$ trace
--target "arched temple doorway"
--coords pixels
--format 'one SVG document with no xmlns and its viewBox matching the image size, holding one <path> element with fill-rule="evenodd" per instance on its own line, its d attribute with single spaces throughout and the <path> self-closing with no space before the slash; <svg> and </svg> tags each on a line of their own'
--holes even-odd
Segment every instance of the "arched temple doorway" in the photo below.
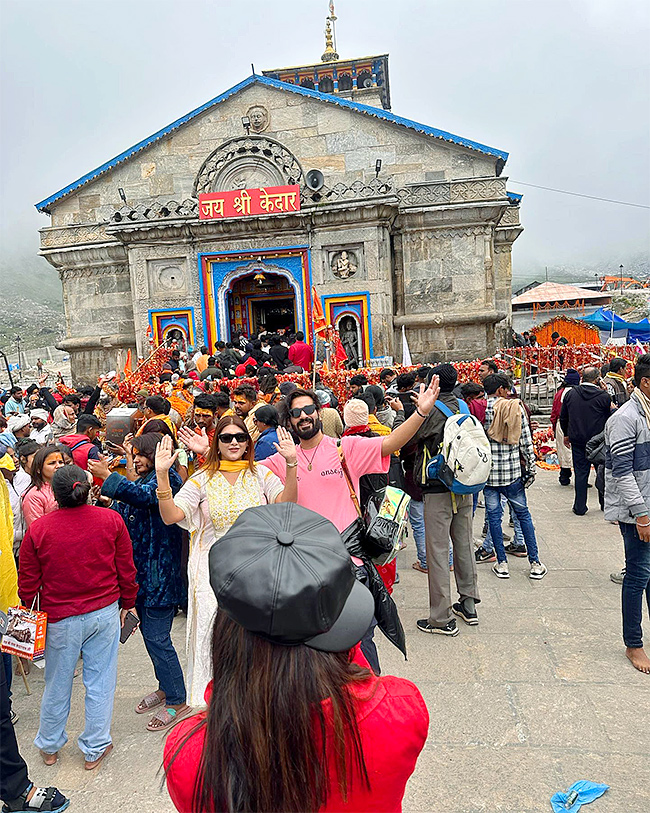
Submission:
<svg viewBox="0 0 650 813">
<path fill-rule="evenodd" d="M 234 331 L 242 331 L 249 336 L 264 329 L 272 333 L 284 328 L 294 333 L 297 329 L 296 308 L 296 296 L 295 289 L 284 275 L 258 269 L 257 272 L 236 278 L 233 282 L 226 296 L 229 331 L 231 336 Z"/>
</svg>

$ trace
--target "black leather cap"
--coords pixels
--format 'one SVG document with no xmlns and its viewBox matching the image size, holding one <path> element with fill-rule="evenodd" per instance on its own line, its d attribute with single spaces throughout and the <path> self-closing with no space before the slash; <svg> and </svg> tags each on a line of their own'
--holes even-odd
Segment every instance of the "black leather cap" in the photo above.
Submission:
<svg viewBox="0 0 650 813">
<path fill-rule="evenodd" d="M 302 644 L 325 651 L 345 651 L 358 643 L 370 626 L 374 612 L 373 596 L 355 577 L 352 563 L 335 526 L 320 515 L 291 502 L 246 509 L 239 517 L 228 532 L 212 546 L 209 556 L 210 582 L 218 602 L 219 609 L 248 630 L 279 644 L 290 645 Z"/>
</svg>

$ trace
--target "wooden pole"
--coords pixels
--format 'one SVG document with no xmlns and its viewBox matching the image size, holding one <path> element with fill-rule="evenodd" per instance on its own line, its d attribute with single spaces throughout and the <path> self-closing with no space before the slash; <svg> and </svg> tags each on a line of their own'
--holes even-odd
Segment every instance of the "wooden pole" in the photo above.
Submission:
<svg viewBox="0 0 650 813">
<path fill-rule="evenodd" d="M 31 695 L 31 691 L 24 667 L 22 661 L 20 657 L 16 656 L 18 667 L 26 689 L 28 695 Z"/>
</svg>

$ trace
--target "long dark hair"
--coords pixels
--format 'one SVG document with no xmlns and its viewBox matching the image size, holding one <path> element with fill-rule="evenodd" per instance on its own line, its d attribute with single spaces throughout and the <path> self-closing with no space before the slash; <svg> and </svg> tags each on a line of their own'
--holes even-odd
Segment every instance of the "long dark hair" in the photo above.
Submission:
<svg viewBox="0 0 650 813">
<path fill-rule="evenodd" d="M 147 423 L 143 425 L 142 430 L 138 438 L 151 433 L 156 433 L 169 435 L 172 439 L 173 449 L 178 448 L 178 443 L 173 432 L 167 423 L 160 419 L 150 419 Z M 133 438 L 134 442 L 137 438 Z"/>
<path fill-rule="evenodd" d="M 248 436 L 248 447 L 242 458 L 248 462 L 248 466 L 251 472 L 255 471 L 254 452 L 254 444 L 245 423 L 240 417 L 231 415 L 232 416 L 223 416 L 216 425 L 215 431 L 203 468 L 211 476 L 215 474 L 219 469 L 220 465 L 220 460 L 218 442 L 219 444 L 218 436 L 228 425 L 234 425 Z"/>
<path fill-rule="evenodd" d="M 131 442 L 133 452 L 147 458 L 153 465 L 155 458 L 156 449 L 162 438 L 162 433 L 154 432 L 149 432 L 133 438 Z"/>
<path fill-rule="evenodd" d="M 219 811 L 225 813 L 301 813 L 320 810 L 327 801 L 333 776 L 343 799 L 347 799 L 354 781 L 360 781 L 366 789 L 370 787 L 350 684 L 366 681 L 370 673 L 367 669 L 350 662 L 350 652 L 326 653 L 303 646 L 280 646 L 251 633 L 219 611 L 214 624 L 212 643 L 213 688 L 206 716 L 194 726 L 180 744 L 167 767 L 168 772 L 176 757 L 194 733 L 205 727 L 205 741 L 194 788 L 192 811 Z"/>
</svg>

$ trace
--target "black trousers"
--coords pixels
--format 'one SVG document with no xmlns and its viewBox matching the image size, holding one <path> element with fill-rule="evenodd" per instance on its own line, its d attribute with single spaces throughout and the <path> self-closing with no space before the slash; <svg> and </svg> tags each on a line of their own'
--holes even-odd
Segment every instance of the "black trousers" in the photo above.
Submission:
<svg viewBox="0 0 650 813">
<path fill-rule="evenodd" d="M 4 801 L 12 801 L 18 798 L 27 788 L 29 784 L 27 765 L 20 755 L 14 729 L 10 715 L 11 707 L 4 665 L 0 660 L 0 798 Z"/>
<path fill-rule="evenodd" d="M 575 488 L 575 495 L 573 509 L 576 514 L 582 515 L 587 512 L 587 490 L 588 479 L 591 468 L 591 463 L 587 460 L 584 447 L 578 446 L 573 443 L 571 447 L 575 480 L 574 484 Z"/>
</svg>

